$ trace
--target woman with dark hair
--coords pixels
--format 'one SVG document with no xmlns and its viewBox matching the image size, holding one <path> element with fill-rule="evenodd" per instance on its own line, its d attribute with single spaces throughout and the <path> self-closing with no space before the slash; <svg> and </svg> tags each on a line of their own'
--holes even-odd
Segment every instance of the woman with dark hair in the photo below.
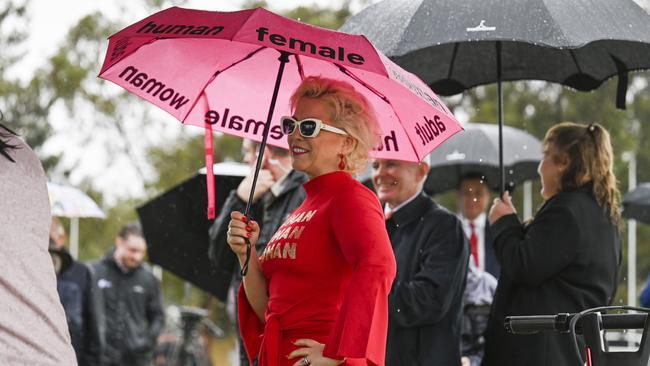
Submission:
<svg viewBox="0 0 650 366">
<path fill-rule="evenodd" d="M 613 170 L 613 153 L 608 131 L 598 124 L 582 125 L 566 122 L 554 126 L 548 131 L 544 140 L 544 155 L 538 169 L 542 184 L 542 195 L 545 202 L 530 223 L 522 225 L 518 219 L 508 193 L 501 199 L 496 199 L 488 215 L 496 253 L 502 268 L 488 327 L 484 365 L 505 366 L 512 365 L 544 366 L 580 365 L 573 347 L 572 336 L 568 334 L 549 333 L 521 336 L 507 334 L 504 325 L 504 317 L 511 315 L 540 315 L 578 312 L 590 308 L 609 305 L 615 295 L 621 248 L 617 226 L 620 220 L 619 195 Z"/>
<path fill-rule="evenodd" d="M 10 130 L 0 124 L 0 262 L 3 266 L 0 275 L 0 365 L 77 365 L 72 347 L 65 316 L 56 288 L 56 279 L 51 258 L 48 252 L 51 216 L 45 175 L 41 164 L 32 150 Z"/>
<path fill-rule="evenodd" d="M 248 270 L 239 293 L 239 325 L 250 360 L 258 356 L 260 366 L 289 366 L 384 365 L 388 314 L 388 296 L 396 271 L 395 260 L 385 226 L 383 211 L 375 194 L 353 178 L 352 174 L 365 167 L 370 150 L 377 145 L 377 122 L 372 109 L 366 98 L 347 83 L 318 77 L 307 77 L 293 94 L 291 101 L 292 116 L 282 117 L 283 132 L 287 135 L 294 169 L 305 173 L 310 179 L 304 185 L 306 199 L 281 226 L 269 241 L 264 252 L 259 257 L 253 249 Z M 259 233 L 259 225 L 249 221 L 239 212 L 232 212 L 227 241 L 243 266 L 247 249 L 243 238 L 248 237 L 254 249 Z"/>
</svg>

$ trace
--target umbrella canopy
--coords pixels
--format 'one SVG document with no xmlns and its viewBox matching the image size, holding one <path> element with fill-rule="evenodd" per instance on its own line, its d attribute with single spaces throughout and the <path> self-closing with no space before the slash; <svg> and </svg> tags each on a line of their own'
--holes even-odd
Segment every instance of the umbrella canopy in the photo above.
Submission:
<svg viewBox="0 0 650 366">
<path fill-rule="evenodd" d="M 137 208 L 148 248 L 149 260 L 185 280 L 225 301 L 232 276 L 232 269 L 225 270 L 214 265 L 207 257 L 209 243 L 208 230 L 212 222 L 205 217 L 205 207 L 207 202 L 205 172 L 202 171 Z M 215 205 L 217 209 L 221 208 L 231 190 L 237 187 L 243 178 L 250 170 L 249 165 L 234 163 L 220 163 L 214 165 L 216 186 Z"/>
<path fill-rule="evenodd" d="M 650 68 L 650 15 L 631 0 L 524 0 L 518 1 L 486 0 L 384 0 L 365 9 L 348 20 L 340 30 L 364 35 L 398 64 L 422 78 L 436 92 L 442 95 L 456 94 L 475 86 L 498 82 L 498 123 L 503 126 L 503 98 L 500 82 L 531 79 L 555 82 L 583 91 L 593 90 L 613 75 L 617 75 L 619 79 L 617 106 L 624 108 L 628 71 Z M 505 182 L 505 171 L 501 162 L 500 188 L 502 192 Z"/>
<path fill-rule="evenodd" d="M 441 95 L 453 95 L 473 87 L 498 81 L 510 81 L 532 79 L 558 83 L 583 91 L 592 90 L 614 75 L 624 76 L 628 71 L 650 68 L 650 15 L 631 0 L 523 0 L 514 2 L 497 0 L 387 0 L 371 6 L 349 19 L 341 29 L 346 32 L 364 34 L 382 51 L 403 67 L 419 76 Z"/>
<path fill-rule="evenodd" d="M 47 185 L 50 202 L 51 212 L 52 216 L 72 218 L 82 218 L 86 217 L 93 218 L 106 218 L 105 214 L 92 199 L 80 190 L 70 186 L 66 186 L 50 182 Z"/>
<path fill-rule="evenodd" d="M 262 140 L 264 123 L 267 119 L 276 84 L 279 88 L 271 115 L 278 117 L 271 120 L 269 143 L 287 148 L 286 138 L 281 132 L 279 116 L 290 115 L 289 97 L 305 77 L 314 75 L 346 81 L 369 99 L 381 123 L 382 143 L 373 153 L 375 157 L 419 161 L 443 141 L 461 129 L 450 111 L 421 80 L 400 68 L 376 50 L 366 38 L 320 28 L 274 14 L 262 8 L 232 12 L 203 11 L 173 7 L 141 20 L 110 37 L 106 58 L 99 77 L 109 80 L 165 110 L 182 122 L 256 140 Z M 275 75 L 282 63 L 282 74 Z M 279 61 L 283 51 L 287 58 Z"/>
<path fill-rule="evenodd" d="M 173 7 L 143 19 L 110 37 L 106 57 L 99 76 L 117 84 L 168 112 L 180 121 L 259 141 L 263 152 L 268 137 L 271 144 L 287 147 L 287 143 L 276 116 L 289 115 L 289 97 L 305 77 L 313 75 L 349 82 L 370 101 L 381 123 L 381 144 L 372 151 L 375 157 L 419 161 L 443 141 L 462 129 L 450 111 L 421 80 L 400 68 L 376 50 L 366 38 L 320 28 L 277 15 L 261 8 L 234 12 L 211 12 Z M 212 144 L 211 134 L 206 133 L 206 165 L 210 176 Z M 208 208 L 208 217 L 214 217 L 214 208 Z M 208 178 L 208 187 L 212 192 L 212 180 Z"/>
<path fill-rule="evenodd" d="M 623 202 L 623 216 L 629 219 L 636 219 L 650 225 L 650 182 L 640 184 L 633 190 L 624 195 Z"/>
<path fill-rule="evenodd" d="M 459 185 L 461 176 L 471 173 L 478 173 L 484 176 L 491 189 L 498 190 L 499 173 L 498 142 L 498 128 L 496 124 L 470 123 L 464 125 L 464 133 L 455 135 L 444 144 L 430 154 L 429 159 L 431 167 L 424 188 L 429 194 L 434 194 L 457 189 Z M 542 144 L 538 139 L 524 131 L 506 125 L 503 130 L 504 144 L 504 162 L 506 169 L 506 187 L 513 187 L 527 180 L 538 178 L 537 168 L 542 156 Z"/>
</svg>

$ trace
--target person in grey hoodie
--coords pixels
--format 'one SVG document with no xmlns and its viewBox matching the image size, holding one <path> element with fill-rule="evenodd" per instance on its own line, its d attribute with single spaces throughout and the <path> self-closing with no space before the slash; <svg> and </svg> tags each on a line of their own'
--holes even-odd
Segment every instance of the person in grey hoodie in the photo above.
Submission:
<svg viewBox="0 0 650 366">
<path fill-rule="evenodd" d="M 45 175 L 41 163 L 29 146 L 0 123 L 0 262 L 3 266 L 0 275 L 0 365 L 25 366 L 64 366 L 77 365 L 75 354 L 72 347 L 65 314 L 57 293 L 56 277 L 52 261 L 48 252 L 51 215 Z"/>
</svg>

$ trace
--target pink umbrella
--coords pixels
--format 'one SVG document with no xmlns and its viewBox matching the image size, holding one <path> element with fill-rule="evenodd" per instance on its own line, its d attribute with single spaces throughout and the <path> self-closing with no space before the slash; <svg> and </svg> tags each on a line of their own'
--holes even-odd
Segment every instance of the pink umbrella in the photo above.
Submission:
<svg viewBox="0 0 650 366">
<path fill-rule="evenodd" d="M 206 159 L 209 205 L 213 205 L 212 150 L 212 130 L 261 141 L 263 150 L 265 143 L 286 147 L 287 141 L 275 116 L 290 115 L 288 99 L 304 77 L 314 75 L 347 81 L 370 100 L 381 123 L 381 144 L 375 148 L 372 155 L 378 158 L 420 161 L 439 144 L 462 129 L 450 111 L 420 79 L 402 69 L 382 54 L 364 37 L 320 28 L 274 14 L 262 8 L 232 12 L 213 12 L 173 7 L 154 14 L 124 29 L 110 37 L 106 57 L 99 76 L 116 84 L 160 107 L 182 122 L 206 128 Z M 214 207 L 208 206 L 208 217 L 214 218 Z"/>
</svg>

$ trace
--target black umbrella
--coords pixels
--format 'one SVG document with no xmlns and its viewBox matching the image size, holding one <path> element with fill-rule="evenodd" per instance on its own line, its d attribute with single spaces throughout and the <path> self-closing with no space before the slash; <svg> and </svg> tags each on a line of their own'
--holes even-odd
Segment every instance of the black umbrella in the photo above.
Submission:
<svg viewBox="0 0 650 366">
<path fill-rule="evenodd" d="M 366 35 L 376 46 L 401 66 L 417 75 L 431 86 L 434 91 L 442 95 L 456 94 L 475 86 L 498 82 L 498 124 L 503 125 L 503 103 L 501 82 L 530 79 L 555 82 L 583 91 L 595 90 L 607 79 L 615 75 L 619 78 L 617 106 L 624 107 L 628 71 L 650 68 L 650 15 L 631 0 L 522 0 L 514 1 L 492 0 L 384 0 L 365 9 L 348 20 L 340 30 Z M 500 187 L 505 182 L 502 170 Z"/>
<path fill-rule="evenodd" d="M 639 185 L 633 190 L 625 194 L 623 201 L 623 216 L 629 219 L 636 219 L 650 225 L 650 181 Z"/>
<path fill-rule="evenodd" d="M 431 167 L 424 188 L 430 194 L 440 193 L 458 188 L 461 176 L 472 173 L 478 173 L 484 176 L 491 189 L 497 191 L 500 173 L 499 167 L 498 128 L 497 124 L 469 123 L 464 125 L 465 132 L 455 135 L 431 153 L 429 157 Z M 542 156 L 542 144 L 538 139 L 522 130 L 511 127 L 505 126 L 503 131 L 504 145 L 504 161 L 506 173 L 506 188 L 511 188 L 527 180 L 538 178 L 537 168 Z"/>
<path fill-rule="evenodd" d="M 209 243 L 208 230 L 212 222 L 205 216 L 205 208 L 207 204 L 206 182 L 205 173 L 201 172 L 183 182 L 137 208 L 148 248 L 149 260 L 181 278 L 225 301 L 232 276 L 232 269 L 218 268 L 208 258 L 208 249 Z M 221 163 L 214 166 L 215 178 L 216 208 L 218 212 L 231 190 L 237 187 L 249 170 L 248 165 L 235 163 Z"/>
</svg>

